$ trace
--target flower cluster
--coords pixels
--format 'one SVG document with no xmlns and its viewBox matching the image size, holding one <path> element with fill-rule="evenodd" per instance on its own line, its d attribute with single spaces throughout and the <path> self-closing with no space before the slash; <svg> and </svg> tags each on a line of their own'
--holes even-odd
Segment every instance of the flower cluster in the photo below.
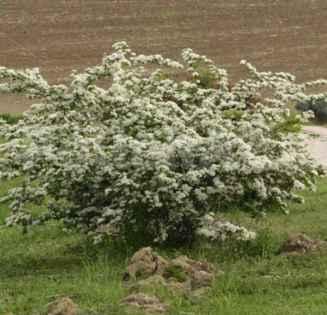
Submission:
<svg viewBox="0 0 327 315">
<path fill-rule="evenodd" d="M 314 181 L 320 169 L 310 157 L 298 132 L 304 117 L 290 113 L 287 105 L 307 99 L 306 89 L 324 81 L 297 84 L 294 77 L 286 73 L 259 72 L 249 63 L 243 61 L 249 72 L 249 77 L 232 85 L 229 80 L 227 71 L 216 66 L 211 60 L 188 49 L 182 52 L 182 63 L 157 55 L 147 56 L 135 54 L 124 41 L 113 45 L 114 53 L 104 57 L 101 64 L 88 68 L 82 73 L 73 72 L 71 83 L 67 85 L 49 85 L 37 70 L 17 71 L 0 67 L 0 92 L 21 93 L 38 100 L 16 125 L 1 124 L 0 132 L 5 142 L 0 146 L 0 179 L 20 177 L 20 185 L 9 192 L 12 212 L 7 224 L 37 224 L 51 219 L 62 220 L 66 226 L 79 229 L 92 235 L 99 231 L 109 231 L 133 240 L 137 237 L 149 241 L 185 240 L 192 238 L 204 215 L 212 211 L 227 210 L 235 206 L 260 212 L 268 211 L 272 207 L 285 207 L 287 201 L 299 199 L 293 192 L 297 186 L 314 187 Z M 32 204 L 44 204 L 45 213 L 36 215 L 30 210 Z"/>
<path fill-rule="evenodd" d="M 217 219 L 213 213 L 209 213 L 204 216 L 201 222 L 201 226 L 198 228 L 197 233 L 198 235 L 206 238 L 212 241 L 224 241 L 228 240 L 247 241 L 254 240 L 256 237 L 256 233 L 248 230 L 244 227 L 234 224 L 230 222 Z"/>
</svg>

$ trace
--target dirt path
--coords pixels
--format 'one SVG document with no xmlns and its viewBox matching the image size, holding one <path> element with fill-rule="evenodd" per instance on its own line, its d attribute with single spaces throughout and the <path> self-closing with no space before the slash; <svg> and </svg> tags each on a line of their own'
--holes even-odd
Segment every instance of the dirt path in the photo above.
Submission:
<svg viewBox="0 0 327 315">
<path fill-rule="evenodd" d="M 311 134 L 317 135 L 318 136 L 313 138 L 308 141 L 308 146 L 311 153 L 313 157 L 317 160 L 323 165 L 327 167 L 327 129 L 326 127 L 316 126 L 308 126 L 306 127 L 305 128 L 305 132 Z"/>
</svg>

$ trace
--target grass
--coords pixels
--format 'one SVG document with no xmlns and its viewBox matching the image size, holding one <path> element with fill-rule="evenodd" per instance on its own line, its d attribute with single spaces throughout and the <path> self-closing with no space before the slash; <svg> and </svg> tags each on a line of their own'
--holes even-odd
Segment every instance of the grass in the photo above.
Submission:
<svg viewBox="0 0 327 315">
<path fill-rule="evenodd" d="M 208 295 L 197 301 L 170 295 L 166 292 L 159 292 L 171 305 L 170 315 L 212 314 L 237 315 L 304 315 L 320 315 L 327 314 L 327 255 L 319 253 L 298 257 L 288 257 L 277 255 L 277 249 L 288 233 L 304 232 L 315 238 L 327 239 L 327 179 L 320 181 L 318 190 L 314 193 L 305 193 L 306 201 L 305 205 L 291 205 L 291 214 L 287 216 L 275 213 L 259 220 L 252 219 L 241 213 L 231 214 L 234 221 L 259 230 L 259 238 L 255 243 L 241 246 L 234 244 L 227 246 L 208 247 L 199 245 L 192 249 L 185 249 L 174 252 L 170 250 L 160 250 L 163 254 L 171 256 L 183 253 L 197 259 L 207 259 L 224 271 L 224 275 L 218 277 Z M 59 296 L 70 296 L 82 309 L 89 310 L 89 314 L 129 314 L 120 307 L 119 302 L 127 294 L 121 280 L 129 258 L 133 251 L 129 248 L 110 245 L 94 247 L 80 234 L 63 232 L 59 224 L 53 224 L 35 228 L 27 234 L 22 234 L 19 229 L 0 228 L 0 314 L 12 313 L 18 315 L 30 315 L 44 312 L 47 304 Z M 6 205 L 1 205 L 0 220 L 4 220 Z M 2 193 L 13 183 L 2 186 Z"/>
</svg>

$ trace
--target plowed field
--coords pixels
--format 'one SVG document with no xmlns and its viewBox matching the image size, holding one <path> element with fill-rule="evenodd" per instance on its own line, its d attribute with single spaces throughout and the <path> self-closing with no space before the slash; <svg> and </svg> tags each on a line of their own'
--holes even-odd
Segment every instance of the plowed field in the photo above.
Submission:
<svg viewBox="0 0 327 315">
<path fill-rule="evenodd" d="M 170 57 L 177 57 L 182 48 L 191 47 L 199 52 L 207 55 L 230 70 L 234 79 L 241 75 L 242 69 L 239 65 L 240 59 L 247 59 L 263 70 L 289 71 L 297 75 L 300 80 L 327 76 L 326 54 L 327 50 L 327 0 L 321 0 L 144 0 L 11 0 L 0 0 L 0 64 L 16 68 L 33 67 L 40 67 L 45 76 L 52 82 L 60 81 L 74 69 L 81 69 L 99 61 L 105 52 L 109 52 L 113 42 L 126 39 L 137 52 L 160 53 Z M 0 111 L 20 111 L 28 107 L 28 103 L 25 99 L 0 96 Z"/>
</svg>

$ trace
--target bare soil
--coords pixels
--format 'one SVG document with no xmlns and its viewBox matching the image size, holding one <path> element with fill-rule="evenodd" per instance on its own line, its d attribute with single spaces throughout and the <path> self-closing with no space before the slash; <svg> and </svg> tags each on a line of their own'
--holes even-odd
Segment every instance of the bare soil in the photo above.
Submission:
<svg viewBox="0 0 327 315">
<path fill-rule="evenodd" d="M 207 55 L 231 71 L 233 78 L 239 77 L 244 72 L 238 62 L 242 59 L 247 59 L 263 70 L 288 71 L 298 75 L 300 80 L 326 77 L 327 64 L 325 60 L 327 49 L 327 0 L 321 0 L 195 0 L 122 0 L 118 1 L 98 0 L 1 0 L 0 5 L 0 65 L 16 68 L 39 67 L 48 79 L 52 82 L 62 81 L 73 69 L 82 69 L 99 61 L 105 52 L 110 52 L 112 42 L 126 39 L 137 52 L 160 53 L 170 57 L 177 57 L 182 48 L 191 47 L 199 52 Z M 29 104 L 25 99 L 0 97 L 0 111 L 18 112 L 27 108 Z"/>
</svg>

